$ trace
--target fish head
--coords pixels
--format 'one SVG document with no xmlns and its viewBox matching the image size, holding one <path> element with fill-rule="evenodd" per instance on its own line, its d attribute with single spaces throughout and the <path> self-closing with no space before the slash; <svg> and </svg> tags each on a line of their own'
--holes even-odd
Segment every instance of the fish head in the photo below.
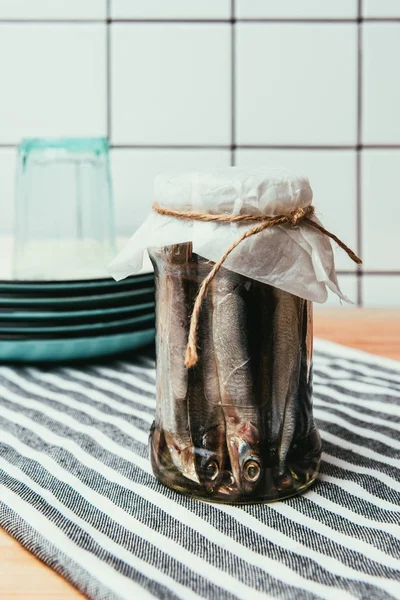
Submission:
<svg viewBox="0 0 400 600">
<path fill-rule="evenodd" d="M 229 439 L 231 447 L 231 465 L 233 477 L 240 492 L 245 495 L 250 495 L 258 486 L 262 477 L 262 462 L 260 453 L 258 448 L 251 445 L 241 438 L 235 436 Z"/>
<path fill-rule="evenodd" d="M 196 469 L 200 482 L 209 493 L 213 493 L 221 484 L 224 477 L 224 472 L 227 454 L 225 435 L 225 427 L 221 424 L 217 424 L 203 433 L 201 441 L 201 447 L 195 448 L 195 459 Z"/>
<path fill-rule="evenodd" d="M 150 458 L 153 468 L 158 471 L 162 469 L 162 463 L 165 451 L 165 440 L 162 430 L 156 427 L 153 421 L 150 432 L 149 438 L 150 444 L 149 443 L 150 451 Z"/>
<path fill-rule="evenodd" d="M 192 445 L 183 442 L 169 432 L 164 431 L 165 440 L 172 462 L 178 471 L 185 477 L 193 481 L 198 482 L 198 478 L 196 472 L 194 462 L 194 453 Z"/>
<path fill-rule="evenodd" d="M 263 465 L 260 448 L 260 432 L 258 427 L 250 421 L 240 421 L 228 437 L 228 444 L 232 473 L 236 484 L 241 494 L 249 495 L 257 488 L 261 481 L 263 472 Z"/>
</svg>

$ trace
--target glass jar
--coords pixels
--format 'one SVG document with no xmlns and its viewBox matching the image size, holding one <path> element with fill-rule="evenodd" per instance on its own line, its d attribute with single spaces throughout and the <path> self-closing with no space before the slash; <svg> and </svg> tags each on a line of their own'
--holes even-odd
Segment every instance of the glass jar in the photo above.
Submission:
<svg viewBox="0 0 400 600">
<path fill-rule="evenodd" d="M 156 417 L 150 433 L 150 453 L 154 474 L 167 486 L 202 499 L 227 503 L 271 501 L 297 494 L 309 486 L 317 475 L 321 452 L 321 440 L 314 423 L 312 411 L 312 303 L 296 296 L 240 275 L 222 267 L 210 284 L 201 310 L 198 329 L 198 363 L 188 370 L 184 365 L 185 353 L 192 309 L 199 286 L 214 264 L 193 253 L 189 243 L 149 250 L 155 271 L 157 315 L 156 330 L 157 373 L 157 400 Z"/>
<path fill-rule="evenodd" d="M 114 210 L 110 174 L 108 141 L 103 138 L 66 138 L 62 139 L 26 139 L 19 144 L 16 188 L 15 241 L 13 264 L 13 275 L 14 279 L 41 280 L 94 279 L 108 276 L 107 265 L 116 253 L 116 238 L 114 222 Z"/>
</svg>

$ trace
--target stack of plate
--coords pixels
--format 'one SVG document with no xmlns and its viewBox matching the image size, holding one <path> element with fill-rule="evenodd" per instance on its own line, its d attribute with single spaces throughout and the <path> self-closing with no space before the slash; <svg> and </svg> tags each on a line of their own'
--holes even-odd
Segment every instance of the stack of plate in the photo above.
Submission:
<svg viewBox="0 0 400 600">
<path fill-rule="evenodd" d="M 103 279 L 79 281 L 0 281 L 0 361 L 34 362 L 65 361 L 106 356 L 138 348 L 151 342 L 154 338 L 154 275 L 150 273 L 131 277 L 118 283 L 110 279 Z"/>
</svg>

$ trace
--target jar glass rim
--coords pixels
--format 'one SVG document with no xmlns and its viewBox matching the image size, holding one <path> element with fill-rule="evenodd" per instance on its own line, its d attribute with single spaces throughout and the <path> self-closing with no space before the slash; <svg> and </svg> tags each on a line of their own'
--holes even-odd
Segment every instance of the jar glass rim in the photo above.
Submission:
<svg viewBox="0 0 400 600">
<path fill-rule="evenodd" d="M 107 138 L 103 137 L 73 138 L 64 138 L 24 138 L 19 145 L 18 150 L 19 153 L 26 153 L 39 150 L 46 150 L 53 149 L 66 150 L 70 152 L 81 152 L 83 151 L 97 153 L 108 153 L 109 146 Z"/>
</svg>

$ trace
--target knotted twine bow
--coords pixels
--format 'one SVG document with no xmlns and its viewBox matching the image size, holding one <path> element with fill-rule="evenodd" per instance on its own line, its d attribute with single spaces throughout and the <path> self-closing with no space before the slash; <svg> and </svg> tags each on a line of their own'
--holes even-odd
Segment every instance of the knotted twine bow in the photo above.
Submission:
<svg viewBox="0 0 400 600">
<path fill-rule="evenodd" d="M 224 223 L 237 223 L 241 224 L 258 223 L 253 227 L 247 230 L 232 243 L 207 275 L 200 286 L 194 305 L 191 317 L 185 360 L 185 366 L 189 368 L 195 365 L 198 361 L 197 344 L 197 332 L 200 310 L 209 285 L 230 253 L 245 239 L 274 226 L 287 224 L 293 227 L 305 222 L 335 241 L 348 255 L 356 264 L 362 264 L 362 260 L 342 241 L 335 235 L 327 230 L 321 225 L 311 219 L 314 213 L 314 207 L 310 206 L 297 208 L 285 215 L 274 216 L 238 215 L 200 213 L 191 211 L 183 212 L 161 207 L 155 202 L 152 209 L 159 214 L 180 219 Z"/>
</svg>

